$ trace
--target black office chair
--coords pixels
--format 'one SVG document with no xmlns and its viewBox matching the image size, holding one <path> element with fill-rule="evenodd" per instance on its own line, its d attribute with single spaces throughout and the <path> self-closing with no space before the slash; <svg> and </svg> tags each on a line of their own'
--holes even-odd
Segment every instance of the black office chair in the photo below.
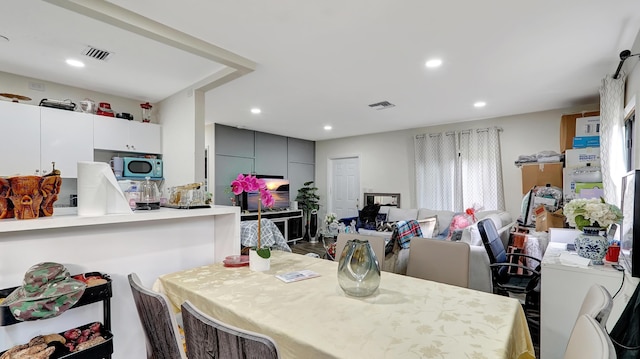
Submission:
<svg viewBox="0 0 640 359">
<path fill-rule="evenodd" d="M 541 263 L 540 259 L 521 253 L 507 253 L 499 235 L 492 220 L 488 218 L 478 221 L 477 226 L 489 258 L 492 277 L 493 289 L 493 293 L 508 296 L 511 294 L 520 294 L 525 296 L 524 303 L 525 310 L 528 307 L 539 308 L 540 264 L 535 269 L 520 263 L 520 258 L 527 258 Z M 520 268 L 522 273 L 517 273 Z"/>
</svg>

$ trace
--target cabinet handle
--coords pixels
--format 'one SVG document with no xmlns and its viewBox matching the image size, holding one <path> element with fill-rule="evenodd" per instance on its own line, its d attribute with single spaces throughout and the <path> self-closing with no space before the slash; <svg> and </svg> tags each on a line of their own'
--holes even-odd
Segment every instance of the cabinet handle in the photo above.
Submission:
<svg viewBox="0 0 640 359">
<path fill-rule="evenodd" d="M 131 149 L 135 150 L 136 149 L 134 145 L 131 145 Z"/>
</svg>

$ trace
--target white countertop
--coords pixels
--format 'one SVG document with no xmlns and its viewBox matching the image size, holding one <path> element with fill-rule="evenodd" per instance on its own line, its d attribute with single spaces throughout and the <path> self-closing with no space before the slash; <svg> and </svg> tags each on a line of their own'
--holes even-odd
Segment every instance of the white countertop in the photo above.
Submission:
<svg viewBox="0 0 640 359">
<path fill-rule="evenodd" d="M 58 228 L 75 227 L 117 223 L 138 222 L 183 218 L 235 214 L 240 215 L 240 207 L 235 206 L 219 206 L 215 205 L 210 208 L 186 209 L 180 209 L 162 208 L 158 210 L 144 211 L 135 211 L 131 214 L 114 214 L 99 216 L 77 216 L 77 208 L 55 208 L 53 216 L 26 220 L 18 220 L 14 218 L 0 220 L 0 233 Z"/>
<path fill-rule="evenodd" d="M 542 268 L 549 267 L 566 270 L 580 272 L 588 271 L 597 274 L 611 276 L 620 276 L 619 272 L 611 266 L 616 263 L 605 262 L 605 265 L 590 265 L 584 266 L 573 263 L 573 261 L 561 260 L 566 256 L 576 256 L 576 258 L 582 258 L 574 251 L 567 251 L 565 243 L 550 242 L 548 246 L 543 258 L 542 263 Z"/>
</svg>

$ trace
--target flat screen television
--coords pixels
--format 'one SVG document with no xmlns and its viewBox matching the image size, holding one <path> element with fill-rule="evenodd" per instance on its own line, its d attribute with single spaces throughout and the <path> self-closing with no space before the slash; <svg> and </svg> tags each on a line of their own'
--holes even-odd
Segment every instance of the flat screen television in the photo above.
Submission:
<svg viewBox="0 0 640 359">
<path fill-rule="evenodd" d="M 268 208 L 262 207 L 262 211 L 275 210 L 281 210 L 288 209 L 290 205 L 290 197 L 289 190 L 290 184 L 288 179 L 273 177 L 268 177 L 261 175 L 257 175 L 255 176 L 263 180 L 273 197 L 275 202 L 272 208 Z M 257 212 L 258 208 L 258 200 L 260 196 L 259 191 L 254 192 L 243 192 L 241 195 L 241 207 L 243 211 Z"/>
<path fill-rule="evenodd" d="M 633 277 L 640 277 L 640 176 L 640 170 L 633 170 L 623 176 L 622 181 L 621 209 L 623 213 L 623 219 L 620 228 L 620 233 L 621 257 L 624 261 L 626 266 L 630 271 Z"/>
</svg>

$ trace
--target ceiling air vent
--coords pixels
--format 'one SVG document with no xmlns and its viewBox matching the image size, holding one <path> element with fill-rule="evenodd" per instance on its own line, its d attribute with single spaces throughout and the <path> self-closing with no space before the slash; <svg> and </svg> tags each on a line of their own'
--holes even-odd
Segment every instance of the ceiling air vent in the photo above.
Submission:
<svg viewBox="0 0 640 359">
<path fill-rule="evenodd" d="M 87 46 L 82 52 L 83 55 L 99 60 L 104 61 L 108 60 L 108 59 L 113 54 L 105 50 L 102 50 L 95 48 L 91 46 Z"/>
<path fill-rule="evenodd" d="M 387 101 L 383 101 L 381 102 L 376 103 L 372 104 L 369 104 L 368 106 L 377 110 L 381 110 L 389 108 L 395 107 L 395 105 Z"/>
</svg>

